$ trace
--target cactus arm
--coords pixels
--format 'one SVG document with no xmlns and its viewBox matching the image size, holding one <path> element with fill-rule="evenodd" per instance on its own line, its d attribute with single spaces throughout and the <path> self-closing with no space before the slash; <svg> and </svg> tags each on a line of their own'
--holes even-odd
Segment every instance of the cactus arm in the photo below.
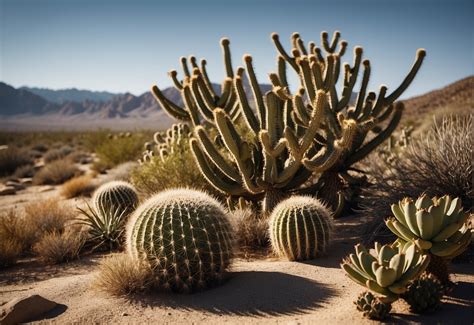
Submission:
<svg viewBox="0 0 474 325">
<path fill-rule="evenodd" d="M 319 62 L 314 61 L 311 66 L 315 84 L 317 89 L 323 89 L 324 87 L 322 68 Z"/>
<path fill-rule="evenodd" d="M 247 96 L 246 96 L 241 77 L 237 76 L 234 81 L 236 90 L 238 97 L 243 113 L 243 115 L 250 129 L 256 134 L 258 134 L 260 127 L 259 123 L 256 118 L 253 111 L 248 102 Z"/>
<path fill-rule="evenodd" d="M 401 102 L 395 103 L 395 111 L 391 120 L 387 127 L 375 137 L 370 141 L 354 153 L 346 160 L 345 165 L 349 166 L 361 160 L 367 156 L 371 152 L 380 144 L 384 141 L 391 135 L 398 125 L 400 121 L 404 107 L 404 106 Z"/>
<path fill-rule="evenodd" d="M 361 84 L 359 92 L 357 97 L 355 109 L 353 113 L 354 114 L 348 114 L 348 117 L 352 118 L 357 117 L 358 117 L 361 112 L 363 107 L 364 99 L 366 97 L 366 93 L 371 71 L 370 65 L 370 61 L 368 60 L 363 60 L 364 70 Z"/>
<path fill-rule="evenodd" d="M 285 59 L 280 55 L 279 55 L 277 60 L 278 72 L 279 79 L 283 87 L 288 87 Z"/>
<path fill-rule="evenodd" d="M 224 61 L 227 77 L 231 78 L 235 77 L 234 76 L 231 59 L 230 48 L 230 43 L 229 39 L 225 38 L 221 39 L 221 44 L 223 51 Z"/>
<path fill-rule="evenodd" d="M 174 84 L 176 89 L 180 91 L 183 89 L 183 85 L 182 84 L 177 78 L 177 71 L 175 70 L 171 70 L 168 74 L 172 80 Z"/>
<path fill-rule="evenodd" d="M 208 75 L 206 65 L 207 65 L 207 61 L 204 59 L 202 59 L 201 62 L 201 72 L 205 83 L 208 90 L 212 95 L 214 97 L 216 97 L 216 95 L 209 78 Z"/>
<path fill-rule="evenodd" d="M 273 146 L 270 140 L 270 138 L 267 130 L 261 130 L 259 134 L 259 138 L 263 148 L 268 154 L 274 157 L 277 157 L 282 154 L 283 151 L 286 147 L 286 139 L 282 138 Z"/>
<path fill-rule="evenodd" d="M 327 66 L 325 72 L 323 84 L 323 88 L 325 91 L 329 91 L 330 87 L 334 84 L 334 72 L 335 60 L 336 60 L 334 55 L 331 55 L 327 57 Z"/>
<path fill-rule="evenodd" d="M 218 168 L 228 177 L 234 181 L 238 183 L 241 178 L 237 170 L 226 161 L 225 159 L 215 147 L 211 140 L 209 138 L 205 130 L 202 126 L 197 126 L 194 132 L 197 139 L 202 150 L 206 155 L 214 164 Z"/>
<path fill-rule="evenodd" d="M 300 74 L 309 98 L 312 103 L 315 99 L 316 95 L 316 90 L 313 83 L 313 79 L 311 73 L 310 66 L 309 62 L 307 58 L 304 58 L 297 60 L 297 62 L 300 68 Z"/>
<path fill-rule="evenodd" d="M 255 73 L 252 63 L 252 57 L 249 55 L 244 55 L 244 60 L 246 67 L 247 74 L 254 97 L 257 110 L 260 122 L 260 129 L 266 129 L 265 118 L 265 110 L 264 99 L 259 86 Z"/>
<path fill-rule="evenodd" d="M 180 60 L 183 71 L 184 74 L 186 78 L 190 78 L 191 76 L 188 66 L 187 62 L 187 58 L 185 57 L 181 57 Z"/>
<path fill-rule="evenodd" d="M 304 92 L 304 88 L 300 88 L 293 98 L 293 106 L 298 117 L 302 122 L 306 126 L 309 122 L 310 117 L 305 106 L 303 98 Z"/>
<path fill-rule="evenodd" d="M 201 149 L 196 139 L 190 139 L 190 145 L 193 155 L 202 174 L 210 184 L 223 193 L 227 193 L 231 195 L 240 196 L 245 194 L 246 192 L 242 185 L 236 182 L 229 179 L 222 173 L 216 169 L 213 170 L 207 159 Z"/>
<path fill-rule="evenodd" d="M 172 102 L 164 96 L 164 95 L 159 88 L 155 85 L 153 85 L 152 88 L 152 92 L 155 98 L 160 104 L 163 109 L 170 115 L 173 117 L 183 121 L 189 121 L 191 118 L 188 112 L 182 108 Z"/>
<path fill-rule="evenodd" d="M 352 93 L 354 87 L 359 73 L 360 66 L 362 59 L 362 55 L 363 51 L 362 47 L 355 47 L 354 52 L 354 62 L 353 67 L 351 70 L 350 78 L 348 84 L 343 89 L 341 100 L 338 104 L 336 111 L 340 111 L 347 106 L 350 100 Z M 364 86 L 364 84 L 361 85 Z"/>
<path fill-rule="evenodd" d="M 326 52 L 331 53 L 331 54 L 335 52 L 340 36 L 340 32 L 339 31 L 335 31 L 332 39 L 331 44 L 329 44 L 329 40 L 328 33 L 326 32 L 322 32 L 321 35 L 321 41 L 324 48 Z"/>
<path fill-rule="evenodd" d="M 284 104 L 282 100 L 275 94 L 270 91 L 266 93 L 265 98 L 267 111 L 266 114 L 266 124 L 269 136 L 272 146 L 276 144 L 282 136 L 283 132 L 283 118 Z"/>
<path fill-rule="evenodd" d="M 212 95 L 208 90 L 203 79 L 201 72 L 197 68 L 193 71 L 194 75 L 192 79 L 192 82 L 194 82 L 195 86 L 193 86 L 193 91 L 199 91 L 201 95 L 201 96 L 204 100 L 209 111 L 211 111 L 216 108 L 216 98 L 212 96 Z"/>
<path fill-rule="evenodd" d="M 194 76 L 191 81 L 191 92 L 192 94 L 197 107 L 201 113 L 204 118 L 208 121 L 212 123 L 213 122 L 213 118 L 212 107 L 208 107 L 204 101 L 200 92 L 198 86 L 197 76 Z"/>
<path fill-rule="evenodd" d="M 189 85 L 187 85 L 183 87 L 182 93 L 183 99 L 192 123 L 193 123 L 194 127 L 200 124 L 200 120 L 199 116 L 197 112 L 197 109 L 193 100 L 191 90 Z"/>
<path fill-rule="evenodd" d="M 221 95 L 216 104 L 216 107 L 218 107 L 222 108 L 229 99 L 231 94 L 233 91 L 233 80 L 230 78 L 226 78 L 223 83 L 221 93 Z"/>
<path fill-rule="evenodd" d="M 279 35 L 276 33 L 272 33 L 271 37 L 278 51 L 283 58 L 292 66 L 295 71 L 297 71 L 299 70 L 294 58 L 290 57 L 283 47 L 279 39 Z"/>
</svg>

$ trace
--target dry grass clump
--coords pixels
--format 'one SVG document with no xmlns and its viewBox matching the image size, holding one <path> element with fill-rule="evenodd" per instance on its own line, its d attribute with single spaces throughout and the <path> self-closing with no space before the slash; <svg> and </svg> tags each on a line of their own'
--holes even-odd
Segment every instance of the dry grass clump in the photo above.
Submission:
<svg viewBox="0 0 474 325">
<path fill-rule="evenodd" d="M 26 250 L 28 250 L 34 242 L 36 237 L 36 227 L 27 221 L 26 217 L 18 212 L 17 210 L 11 209 L 0 214 L 0 246 L 8 248 L 9 247 L 19 246 L 20 250 L 19 254 Z"/>
<path fill-rule="evenodd" d="M 19 178 L 28 178 L 33 177 L 36 171 L 33 165 L 25 165 L 16 169 L 14 173 L 14 177 Z"/>
<path fill-rule="evenodd" d="M 14 264 L 22 252 L 22 245 L 18 241 L 7 238 L 0 238 L 0 268 Z"/>
<path fill-rule="evenodd" d="M 120 254 L 117 254 L 107 257 L 100 262 L 99 267 L 99 273 L 94 282 L 94 286 L 98 289 L 116 296 L 121 296 L 147 290 L 152 286 L 153 282 L 152 272 L 148 265 L 147 265 L 142 262 L 133 260 L 129 255 L 124 253 Z"/>
<path fill-rule="evenodd" d="M 54 161 L 65 158 L 67 156 L 73 152 L 72 148 L 68 146 L 63 146 L 63 147 L 56 149 L 52 149 L 45 153 L 43 157 L 45 163 L 53 162 Z"/>
<path fill-rule="evenodd" d="M 143 150 L 143 144 L 146 140 L 145 134 L 132 134 L 129 136 L 123 136 L 105 140 L 101 144 L 94 148 L 99 160 L 94 165 L 97 171 L 114 167 L 122 163 L 130 161 L 135 161 L 140 157 Z"/>
<path fill-rule="evenodd" d="M 61 193 L 66 199 L 82 196 L 90 196 L 95 189 L 96 185 L 93 180 L 91 176 L 85 175 L 81 176 L 75 177 L 67 181 L 62 185 Z"/>
<path fill-rule="evenodd" d="M 73 260 L 78 258 L 80 251 L 84 244 L 86 239 L 86 234 L 77 227 L 69 227 L 61 233 L 57 231 L 49 232 L 45 233 L 33 247 L 33 252 L 38 256 L 40 260 L 47 264 L 56 264 Z"/>
<path fill-rule="evenodd" d="M 70 179 L 81 174 L 81 172 L 72 162 L 65 160 L 57 160 L 47 164 L 36 173 L 33 179 L 33 183 L 36 185 L 54 185 L 61 184 Z"/>
<path fill-rule="evenodd" d="M 37 238 L 41 238 L 44 233 L 63 232 L 68 221 L 73 220 L 75 213 L 71 206 L 59 203 L 56 199 L 52 198 L 47 200 L 31 203 L 25 206 L 25 217 L 24 221 L 28 226 L 29 228 L 34 229 L 37 234 Z"/>
<path fill-rule="evenodd" d="M 13 174 L 19 167 L 26 165 L 32 164 L 32 160 L 29 154 L 26 150 L 20 149 L 13 147 L 0 148 L 0 177 L 8 176 Z"/>
<path fill-rule="evenodd" d="M 474 203 L 474 185 L 472 181 L 474 176 L 474 162 L 473 158 L 474 138 L 471 133 L 474 128 L 474 114 L 464 116 L 454 116 L 446 117 L 434 125 L 428 133 L 417 139 L 403 152 L 393 162 L 387 163 L 375 155 L 370 156 L 366 163 L 367 169 L 373 185 L 363 191 L 363 214 L 371 219 L 367 231 L 367 241 L 383 240 L 383 236 L 392 236 L 386 228 L 383 221 L 386 217 L 391 215 L 390 206 L 407 196 L 415 198 L 426 192 L 430 196 L 440 196 L 448 194 L 454 197 L 460 197 L 464 207 L 467 211 L 471 211 Z"/>
<path fill-rule="evenodd" d="M 238 245 L 244 250 L 257 250 L 268 247 L 270 243 L 268 229 L 268 222 L 267 218 L 260 218 L 255 212 L 250 209 L 235 209 L 231 214 L 231 220 L 232 220 Z"/>
</svg>

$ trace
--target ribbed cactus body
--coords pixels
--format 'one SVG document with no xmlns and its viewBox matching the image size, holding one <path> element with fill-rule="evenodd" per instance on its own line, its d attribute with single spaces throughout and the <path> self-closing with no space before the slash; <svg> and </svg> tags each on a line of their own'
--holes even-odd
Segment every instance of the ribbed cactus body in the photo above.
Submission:
<svg viewBox="0 0 474 325">
<path fill-rule="evenodd" d="M 162 192 L 151 198 L 138 208 L 129 221 L 127 228 L 127 251 L 133 258 L 147 261 L 155 272 L 155 277 L 160 287 L 177 291 L 191 291 L 209 286 L 219 281 L 229 264 L 232 254 L 232 237 L 231 228 L 226 213 L 220 203 L 206 194 L 195 190 L 183 189 L 176 189 Z"/>
<path fill-rule="evenodd" d="M 275 251 L 278 255 L 287 257 L 290 260 L 305 260 L 312 259 L 320 255 L 325 253 L 331 239 L 332 225 L 332 219 L 330 211 L 318 200 L 310 197 L 296 196 L 285 200 L 276 206 L 271 215 L 270 220 L 270 236 L 272 245 Z"/>
<path fill-rule="evenodd" d="M 92 200 L 94 209 L 100 214 L 109 213 L 113 213 L 113 211 L 119 210 L 119 212 L 126 211 L 122 214 L 127 215 L 134 211 L 138 204 L 138 196 L 134 187 L 129 183 L 122 181 L 113 181 L 104 184 L 97 189 L 94 194 Z"/>
</svg>

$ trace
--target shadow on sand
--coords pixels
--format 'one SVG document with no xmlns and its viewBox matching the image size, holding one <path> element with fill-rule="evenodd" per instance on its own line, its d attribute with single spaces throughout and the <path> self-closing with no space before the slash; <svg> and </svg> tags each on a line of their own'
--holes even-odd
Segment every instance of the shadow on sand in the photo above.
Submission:
<svg viewBox="0 0 474 325">
<path fill-rule="evenodd" d="M 310 309 L 321 307 L 324 302 L 335 294 L 334 290 L 326 286 L 305 278 L 278 272 L 269 272 L 253 271 L 233 273 L 228 281 L 222 285 L 211 290 L 189 295 L 181 295 L 177 294 L 171 295 L 158 294 L 138 295 L 134 297 L 133 302 L 149 307 L 161 308 L 168 307 L 173 309 L 205 311 L 215 314 L 228 314 L 246 316 L 285 315 L 303 313 Z"/>
</svg>

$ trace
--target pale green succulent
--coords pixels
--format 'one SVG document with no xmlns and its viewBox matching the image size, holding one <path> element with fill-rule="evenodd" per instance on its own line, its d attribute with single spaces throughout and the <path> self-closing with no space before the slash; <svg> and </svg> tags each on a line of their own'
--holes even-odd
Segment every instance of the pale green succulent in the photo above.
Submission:
<svg viewBox="0 0 474 325">
<path fill-rule="evenodd" d="M 468 216 L 463 210 L 460 199 L 456 198 L 452 199 L 447 195 L 440 198 L 435 197 L 431 198 L 423 195 L 414 202 L 411 198 L 405 198 L 397 204 L 391 206 L 395 218 L 386 219 L 386 224 L 389 229 L 402 240 L 415 243 L 419 248 L 434 255 L 445 258 L 452 258 L 462 253 L 468 246 L 471 240 L 471 230 L 466 224 Z"/>
<path fill-rule="evenodd" d="M 393 245 L 382 245 L 375 242 L 375 251 L 369 252 L 361 243 L 355 246 L 355 253 L 350 254 L 341 265 L 349 277 L 357 283 L 382 296 L 381 300 L 385 302 L 389 302 L 397 300 L 400 294 L 406 292 L 408 284 L 425 270 L 429 263 L 429 255 L 423 255 L 419 249 L 412 243 L 408 243 Z"/>
</svg>

